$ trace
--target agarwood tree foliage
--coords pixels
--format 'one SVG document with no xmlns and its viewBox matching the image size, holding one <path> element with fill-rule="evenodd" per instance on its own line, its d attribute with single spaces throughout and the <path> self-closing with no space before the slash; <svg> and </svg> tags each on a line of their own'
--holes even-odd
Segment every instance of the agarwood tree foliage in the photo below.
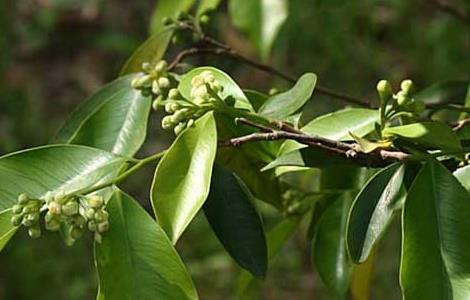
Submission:
<svg viewBox="0 0 470 300">
<path fill-rule="evenodd" d="M 411 80 L 404 80 L 395 92 L 388 81 L 382 79 L 377 85 L 379 108 L 368 107 L 364 101 L 317 86 L 317 75 L 310 73 L 294 78 L 270 66 L 244 56 L 204 32 L 204 25 L 210 21 L 207 12 L 217 8 L 219 0 L 187 1 L 160 1 L 152 22 L 152 35 L 130 58 L 115 81 L 109 83 L 83 102 L 71 115 L 51 144 L 6 155 L 0 158 L 0 248 L 4 247 L 17 231 L 25 229 L 33 239 L 50 232 L 60 234 L 67 245 L 78 242 L 83 234 L 93 234 L 95 242 L 95 263 L 99 279 L 98 299 L 198 299 L 197 289 L 174 246 L 199 211 L 203 210 L 212 229 L 228 253 L 243 270 L 236 285 L 236 294 L 242 299 L 246 298 L 256 278 L 263 279 L 269 271 L 269 263 L 302 220 L 310 222 L 307 238 L 312 242 L 312 262 L 327 287 L 339 298 L 368 298 L 367 291 L 360 296 L 351 281 L 353 275 L 366 277 L 359 265 L 375 259 L 374 250 L 394 217 L 401 216 L 402 238 L 400 281 L 404 299 L 466 299 L 470 297 L 470 193 L 470 170 L 467 157 L 470 134 L 466 114 L 470 109 L 470 86 L 468 82 L 440 84 L 418 91 Z M 262 58 L 266 58 L 278 31 L 286 19 L 288 1 L 251 1 L 249 5 L 233 0 L 229 4 L 229 13 L 235 25 L 249 37 Z M 292 83 L 289 90 L 268 95 L 260 91 L 245 90 L 225 71 L 212 66 L 189 66 L 182 63 L 186 57 L 200 54 L 219 55 L 276 75 Z M 150 201 L 154 215 L 149 215 L 138 202 L 118 187 L 122 181 L 149 163 L 155 165 Z M 174 133 L 175 139 L 169 148 L 144 158 L 134 157 L 146 138 L 147 121 L 156 114 L 162 116 L 161 127 Z M 350 106 L 305 122 L 300 119 L 305 105 L 316 91 L 350 102 Z M 274 228 L 266 230 L 258 205 L 260 201 L 272 206 L 285 218 Z M 163 59 L 171 43 L 181 42 L 186 46 L 169 64 Z M 453 119 L 435 118 L 435 112 L 450 109 L 462 112 Z M 292 177 L 309 179 L 314 186 L 307 192 Z"/>
</svg>

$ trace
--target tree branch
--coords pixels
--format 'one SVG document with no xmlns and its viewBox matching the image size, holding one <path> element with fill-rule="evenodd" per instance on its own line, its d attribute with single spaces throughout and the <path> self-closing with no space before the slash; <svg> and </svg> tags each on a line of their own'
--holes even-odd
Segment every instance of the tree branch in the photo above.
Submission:
<svg viewBox="0 0 470 300">
<path fill-rule="evenodd" d="M 449 4 L 447 1 L 443 0 L 434 0 L 433 2 L 436 7 L 440 10 L 454 17 L 463 23 L 468 26 L 470 26 L 470 15 L 465 13 L 464 13 L 457 8 Z"/>
</svg>

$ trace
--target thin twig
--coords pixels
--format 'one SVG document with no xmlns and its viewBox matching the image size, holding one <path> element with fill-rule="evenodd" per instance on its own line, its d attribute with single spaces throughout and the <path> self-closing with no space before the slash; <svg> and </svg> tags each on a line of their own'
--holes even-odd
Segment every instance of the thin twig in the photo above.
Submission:
<svg viewBox="0 0 470 300">
<path fill-rule="evenodd" d="M 451 5 L 444 0 L 434 0 L 433 2 L 437 8 L 446 13 L 454 17 L 463 23 L 468 26 L 470 26 L 470 15 L 464 13 L 457 8 Z"/>
</svg>

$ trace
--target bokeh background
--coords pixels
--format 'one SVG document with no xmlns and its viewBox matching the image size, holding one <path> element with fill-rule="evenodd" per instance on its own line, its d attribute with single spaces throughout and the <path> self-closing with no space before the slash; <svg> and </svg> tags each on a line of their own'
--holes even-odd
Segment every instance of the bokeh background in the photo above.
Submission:
<svg viewBox="0 0 470 300">
<path fill-rule="evenodd" d="M 48 143 L 73 108 L 105 83 L 116 78 L 120 68 L 136 47 L 148 37 L 150 18 L 157 1 L 99 0 L 0 0 L 0 154 Z M 356 0 L 352 1 L 330 0 L 290 0 L 289 15 L 274 45 L 269 63 L 291 74 L 299 75 L 306 71 L 318 73 L 320 85 L 356 96 L 372 103 L 376 101 L 375 86 L 378 79 L 389 79 L 396 88 L 402 79 L 412 78 L 418 87 L 452 79 L 470 79 L 470 24 L 446 11 L 433 0 Z M 91 239 L 85 239 L 72 247 L 65 247 L 58 236 L 49 234 L 38 240 L 32 240 L 21 230 L 0 255 L 0 299 L 81 299 L 95 299 L 97 279 L 93 267 L 93 249 Z M 212 234 L 203 216 L 198 216 L 177 246 L 193 277 L 202 299 L 230 299 L 235 279 L 239 271 Z M 332 299 L 311 267 L 309 244 L 305 240 L 305 229 L 301 228 L 286 245 L 271 266 L 262 289 L 262 299 Z M 373 286 L 372 299 L 399 299 L 398 269 L 400 245 L 400 232 L 395 223 L 379 247 Z M 268 91 L 272 86 L 282 89 L 287 87 L 285 82 L 236 63 L 213 58 L 197 58 L 190 61 L 195 64 L 215 64 L 227 71 L 244 87 Z M 210 33 L 247 55 L 256 57 L 253 47 L 231 24 L 226 12 L 226 5 L 223 0 L 221 7 L 211 16 Z M 126 183 L 123 187 L 148 207 L 148 191 L 153 169 L 148 168 Z M 171 139 L 170 135 L 159 130 L 157 120 L 153 115 L 149 129 L 149 139 L 142 151 L 142 155 L 166 147 Z M 316 94 L 308 107 L 307 118 L 345 106 L 343 102 Z M 470 1 L 466 0 L 445 1 L 463 12 L 470 12 Z M 177 52 L 178 46 L 168 52 L 170 60 Z"/>
</svg>

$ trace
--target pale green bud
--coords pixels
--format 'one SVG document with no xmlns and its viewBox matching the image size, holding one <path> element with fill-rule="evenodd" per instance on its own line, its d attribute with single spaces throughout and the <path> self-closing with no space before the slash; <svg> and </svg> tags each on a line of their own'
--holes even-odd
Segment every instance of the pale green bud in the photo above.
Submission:
<svg viewBox="0 0 470 300">
<path fill-rule="evenodd" d="M 167 66 L 168 66 L 166 61 L 164 60 L 160 60 L 162 61 L 159 61 L 156 65 L 154 69 L 157 73 L 161 73 L 165 71 L 166 71 Z"/>
<path fill-rule="evenodd" d="M 88 199 L 88 205 L 92 208 L 101 208 L 104 204 L 104 200 L 102 196 L 96 195 L 91 195 Z"/>
<path fill-rule="evenodd" d="M 78 211 L 79 207 L 77 202 L 72 200 L 73 201 L 71 201 L 67 203 L 62 206 L 62 212 L 67 216 L 72 216 L 78 213 Z"/>
<path fill-rule="evenodd" d="M 210 86 L 212 90 L 216 93 L 218 93 L 222 91 L 223 91 L 223 87 L 218 81 L 214 81 L 216 82 L 213 82 Z"/>
<path fill-rule="evenodd" d="M 152 83 L 152 93 L 156 95 L 159 95 L 161 91 L 160 88 L 158 80 L 154 80 Z"/>
<path fill-rule="evenodd" d="M 195 87 L 191 89 L 191 97 L 196 98 L 203 98 L 207 97 L 208 94 L 207 89 L 205 85 L 200 85 L 202 86 Z"/>
<path fill-rule="evenodd" d="M 89 221 L 87 226 L 89 230 L 93 232 L 97 230 L 97 226 L 95 221 L 91 220 L 92 221 Z"/>
<path fill-rule="evenodd" d="M 23 209 L 23 205 L 17 204 L 13 206 L 12 209 L 12 213 L 14 214 L 18 214 L 22 213 Z"/>
<path fill-rule="evenodd" d="M 62 210 L 62 208 L 60 204 L 55 201 L 51 202 L 48 205 L 49 212 L 55 215 L 57 215 L 61 214 Z"/>
<path fill-rule="evenodd" d="M 196 76 L 194 76 L 191 80 L 191 86 L 194 88 L 199 87 L 203 85 L 204 85 L 204 78 L 202 76 L 198 75 Z"/>
<path fill-rule="evenodd" d="M 97 228 L 98 230 L 98 232 L 102 233 L 108 230 L 109 228 L 109 223 L 108 221 L 104 221 L 104 222 L 99 223 Z"/>
<path fill-rule="evenodd" d="M 25 216 L 24 216 L 22 221 L 22 225 L 26 227 L 29 227 L 35 224 L 36 223 L 33 218 L 31 218 L 29 214 Z"/>
<path fill-rule="evenodd" d="M 189 119 L 187 123 L 187 127 L 190 128 L 188 127 L 193 127 L 194 125 L 194 119 Z"/>
<path fill-rule="evenodd" d="M 70 235 L 72 238 L 72 239 L 76 240 L 80 239 L 83 233 L 81 229 L 75 226 L 70 229 Z"/>
<path fill-rule="evenodd" d="M 53 231 L 58 231 L 60 228 L 60 222 L 54 219 L 49 220 L 51 221 L 45 222 L 45 226 L 46 230 Z"/>
<path fill-rule="evenodd" d="M 137 89 L 141 89 L 147 87 L 149 87 L 152 81 L 152 77 L 149 75 L 142 75 L 144 76 L 138 77 L 133 79 L 131 83 L 132 88 Z"/>
<path fill-rule="evenodd" d="M 395 97 L 398 105 L 401 106 L 407 105 L 410 101 L 409 97 L 402 91 L 401 91 L 397 93 Z"/>
<path fill-rule="evenodd" d="M 165 89 L 169 88 L 171 83 L 170 84 L 170 80 L 166 77 L 160 77 L 158 80 L 158 86 L 159 84 L 160 88 Z"/>
<path fill-rule="evenodd" d="M 93 219 L 94 217 L 95 211 L 96 213 L 95 209 L 91 208 L 90 208 L 88 209 L 87 209 L 85 213 L 85 217 L 88 219 Z"/>
<path fill-rule="evenodd" d="M 156 111 L 158 110 L 159 106 L 163 103 L 162 96 L 160 95 L 153 101 L 152 106 L 152 108 Z"/>
<path fill-rule="evenodd" d="M 400 86 L 402 91 L 407 95 L 410 95 L 413 91 L 414 88 L 413 83 L 411 80 L 407 79 L 402 81 Z"/>
<path fill-rule="evenodd" d="M 73 220 L 74 224 L 77 226 L 82 227 L 86 224 L 86 220 L 83 216 L 79 215 L 76 215 Z"/>
<path fill-rule="evenodd" d="M 170 89 L 168 94 L 168 98 L 171 99 L 176 99 L 180 98 L 180 94 L 178 90 L 179 89 L 174 88 L 172 89 Z"/>
<path fill-rule="evenodd" d="M 188 115 L 189 110 L 185 108 L 184 108 L 175 112 L 172 118 L 173 123 L 178 123 L 186 118 Z"/>
<path fill-rule="evenodd" d="M 172 125 L 174 124 L 172 120 L 172 116 L 166 116 L 162 119 L 162 123 L 161 124 L 163 129 L 168 129 L 174 126 Z"/>
<path fill-rule="evenodd" d="M 143 63 L 142 64 L 142 70 L 148 73 L 151 71 L 151 64 L 149 62 L 145 62 Z"/>
<path fill-rule="evenodd" d="M 11 222 L 13 226 L 19 226 L 21 225 L 23 220 L 23 216 L 21 215 L 14 215 L 13 217 L 12 215 Z"/>
<path fill-rule="evenodd" d="M 388 101 L 393 95 L 393 91 L 392 88 L 390 84 L 387 80 L 380 80 L 377 85 L 377 91 L 382 102 Z"/>
<path fill-rule="evenodd" d="M 102 242 L 102 238 L 101 234 L 100 234 L 97 232 L 95 232 L 94 237 L 95 242 L 100 243 Z"/>
<path fill-rule="evenodd" d="M 28 230 L 28 234 L 31 238 L 35 239 L 40 237 L 41 235 L 41 230 L 39 226 L 33 226 L 35 227 L 30 227 Z"/>
<path fill-rule="evenodd" d="M 175 125 L 174 131 L 175 135 L 179 135 L 186 127 L 186 124 L 181 122 L 182 123 L 179 123 L 176 127 Z"/>
<path fill-rule="evenodd" d="M 20 204 L 24 204 L 28 203 L 30 199 L 28 195 L 25 193 L 23 193 L 18 196 L 18 203 Z"/>
<path fill-rule="evenodd" d="M 193 103 L 198 104 L 196 105 L 200 105 L 203 104 L 207 102 L 207 99 L 199 97 L 195 97 L 197 98 L 194 98 Z"/>
<path fill-rule="evenodd" d="M 200 15 L 199 22 L 204 25 L 208 23 L 209 23 L 210 19 L 208 15 L 205 14 L 201 16 Z"/>
<path fill-rule="evenodd" d="M 100 210 L 101 211 L 97 211 L 94 216 L 94 220 L 99 223 L 100 222 L 102 222 L 108 219 L 108 215 L 107 212 Z"/>
<path fill-rule="evenodd" d="M 31 213 L 37 211 L 37 206 L 33 203 L 31 203 L 29 204 L 24 207 L 23 206 L 22 213 L 25 214 Z"/>
</svg>

